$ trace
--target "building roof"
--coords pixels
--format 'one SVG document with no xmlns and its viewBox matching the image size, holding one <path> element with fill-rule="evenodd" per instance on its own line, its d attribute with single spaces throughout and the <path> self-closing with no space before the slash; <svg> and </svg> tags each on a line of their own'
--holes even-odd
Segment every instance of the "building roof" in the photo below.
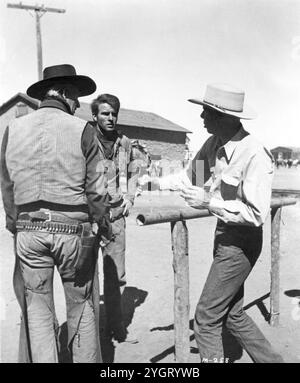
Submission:
<svg viewBox="0 0 300 383">
<path fill-rule="evenodd" d="M 119 112 L 118 119 L 118 125 L 129 126 L 142 127 L 172 131 L 182 132 L 187 133 L 191 133 L 190 131 L 154 113 L 121 108 Z M 75 115 L 83 119 L 88 121 L 92 119 L 90 104 L 82 102 L 80 108 L 76 110 Z"/>
<path fill-rule="evenodd" d="M 17 94 L 4 103 L 0 106 L 0 116 L 5 113 L 12 107 L 19 102 L 22 102 L 30 106 L 31 108 L 36 109 L 37 109 L 39 105 L 39 101 L 35 99 L 30 97 L 23 93 L 17 93 Z"/>
<path fill-rule="evenodd" d="M 121 108 L 119 113 L 118 120 L 118 125 L 129 126 L 141 127 L 164 130 L 180 132 L 185 133 L 192 133 L 188 130 L 154 113 L 134 110 Z M 0 116 L 3 114 L 17 103 L 19 102 L 23 102 L 28 105 L 34 109 L 37 109 L 39 105 L 39 101 L 35 99 L 30 97 L 23 93 L 18 93 L 10 99 L 5 103 L 0 106 Z M 87 121 L 93 120 L 90 109 L 90 104 L 82 102 L 80 104 L 80 108 L 76 110 L 75 115 Z"/>
<path fill-rule="evenodd" d="M 279 146 L 277 147 L 276 147 L 270 150 L 272 151 L 270 152 L 285 151 L 300 152 L 300 147 L 286 146 Z"/>
</svg>

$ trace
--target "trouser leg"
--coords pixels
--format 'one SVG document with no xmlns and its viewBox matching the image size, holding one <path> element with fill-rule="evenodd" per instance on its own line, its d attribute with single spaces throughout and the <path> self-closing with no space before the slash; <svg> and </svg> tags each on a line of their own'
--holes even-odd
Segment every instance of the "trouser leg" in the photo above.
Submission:
<svg viewBox="0 0 300 383">
<path fill-rule="evenodd" d="M 94 240 L 91 236 L 82 238 L 75 235 L 57 235 L 55 237 L 54 245 L 52 249 L 64 288 L 67 312 L 68 340 L 68 347 L 72 355 L 74 363 L 94 363 L 101 362 L 101 356 L 98 327 L 99 323 L 98 309 L 96 307 L 99 303 L 99 287 L 97 281 L 98 277 L 96 265 L 97 260 Z"/>
<path fill-rule="evenodd" d="M 216 258 L 213 262 L 198 304 L 197 304 L 194 323 L 195 338 L 198 346 L 201 361 L 206 362 L 220 362 L 224 357 L 222 339 L 222 331 L 223 319 L 227 312 L 230 303 L 233 297 L 239 288 L 241 275 L 237 276 L 236 281 L 226 279 L 227 270 L 224 270 L 224 266 L 230 269 L 230 259 L 220 259 Z M 245 269 L 243 274 L 244 280 L 248 273 Z"/>
<path fill-rule="evenodd" d="M 57 363 L 58 361 L 57 345 L 56 340 L 56 320 L 53 297 L 53 268 L 32 268 L 23 262 L 21 262 L 21 268 L 24 281 L 27 310 L 28 325 L 32 358 L 33 363 Z"/>
<path fill-rule="evenodd" d="M 283 361 L 282 357 L 274 351 L 271 345 L 260 330 L 255 323 L 246 313 L 243 309 L 244 288 L 242 286 L 236 295 L 230 306 L 230 308 L 225 323 L 227 328 L 251 357 L 255 363 L 282 363 Z"/>
<path fill-rule="evenodd" d="M 214 259 L 199 301 L 196 309 L 194 325 L 195 337 L 199 350 L 201 361 L 215 362 L 222 361 L 223 357 L 222 332 L 222 325 L 229 308 L 230 304 L 248 276 L 256 260 L 260 253 L 261 245 L 261 232 L 247 236 L 246 233 L 240 233 L 235 230 L 229 229 L 229 232 L 216 234 L 214 253 Z"/>
<path fill-rule="evenodd" d="M 104 298 L 107 321 L 107 327 L 112 330 L 121 328 L 123 324 L 122 295 L 124 291 L 126 284 L 125 261 L 125 219 L 122 217 L 112 223 L 112 227 L 115 238 L 103 250 L 103 262 L 104 284 Z"/>
<path fill-rule="evenodd" d="M 97 323 L 91 296 L 91 288 L 92 284 L 90 280 L 85 286 L 75 286 L 75 282 L 68 282 L 64 281 L 64 286 L 66 299 L 67 311 L 68 337 L 68 344 L 72 354 L 74 363 L 97 363 L 99 360 L 99 341 L 97 338 L 98 334 L 96 326 L 98 325 Z"/>
<path fill-rule="evenodd" d="M 94 311 L 92 303 L 89 300 L 85 302 L 82 313 L 79 323 L 72 345 L 73 363 L 97 363 L 97 352 L 98 354 L 97 346 L 97 335 L 95 319 Z"/>
</svg>

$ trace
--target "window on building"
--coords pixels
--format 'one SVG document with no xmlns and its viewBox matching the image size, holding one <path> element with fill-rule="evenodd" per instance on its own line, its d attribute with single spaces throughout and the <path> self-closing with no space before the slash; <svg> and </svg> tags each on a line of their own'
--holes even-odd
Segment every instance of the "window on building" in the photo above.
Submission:
<svg viewBox="0 0 300 383">
<path fill-rule="evenodd" d="M 28 114 L 28 106 L 26 104 L 22 103 L 18 103 L 16 106 L 16 116 L 17 118 L 22 116 Z"/>
</svg>

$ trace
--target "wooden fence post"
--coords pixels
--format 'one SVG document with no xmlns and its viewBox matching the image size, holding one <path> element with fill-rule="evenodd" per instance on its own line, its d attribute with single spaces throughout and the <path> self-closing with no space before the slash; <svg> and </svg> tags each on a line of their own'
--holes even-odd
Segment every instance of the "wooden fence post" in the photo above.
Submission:
<svg viewBox="0 0 300 383">
<path fill-rule="evenodd" d="M 208 217 L 212 214 L 206 209 L 201 210 L 189 208 L 182 208 L 182 206 L 173 206 L 173 209 L 166 209 L 140 213 L 138 214 L 136 220 L 140 226 L 171 222 L 171 232 L 173 256 L 174 282 L 174 322 L 175 344 L 175 358 L 176 362 L 187 363 L 189 359 L 190 350 L 189 341 L 189 272 L 188 247 L 188 231 L 186 225 L 186 220 L 204 217 Z M 279 323 L 279 278 L 280 236 L 280 229 L 281 211 L 283 206 L 295 205 L 297 200 L 294 198 L 276 196 L 272 196 L 271 207 L 271 279 L 270 306 L 270 326 L 277 326 Z"/>
<path fill-rule="evenodd" d="M 280 311 L 279 304 L 279 298 L 280 290 L 279 292 L 280 282 L 280 260 L 279 262 L 280 254 L 280 227 L 281 213 L 282 207 L 271 208 L 271 277 L 270 300 L 270 325 L 276 327 L 279 323 L 279 315 Z"/>
<path fill-rule="evenodd" d="M 176 222 L 171 222 L 171 232 L 173 256 L 174 284 L 174 323 L 175 345 L 175 360 L 179 363 L 187 363 L 189 359 L 190 348 L 189 339 L 189 270 L 188 247 L 188 230 L 185 221 L 178 221 Z"/>
</svg>

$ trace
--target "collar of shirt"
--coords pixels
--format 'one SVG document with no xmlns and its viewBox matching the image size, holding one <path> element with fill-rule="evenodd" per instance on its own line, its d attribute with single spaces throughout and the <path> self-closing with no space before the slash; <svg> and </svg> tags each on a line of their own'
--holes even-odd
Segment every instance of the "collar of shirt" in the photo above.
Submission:
<svg viewBox="0 0 300 383">
<path fill-rule="evenodd" d="M 57 100 L 51 99 L 47 99 L 42 101 L 38 109 L 47 107 L 59 109 L 69 114 L 70 114 L 66 106 L 61 102 Z"/>
<path fill-rule="evenodd" d="M 116 142 L 116 141 L 119 136 L 119 132 L 117 131 L 112 132 L 112 134 L 108 135 L 105 134 L 101 129 L 97 123 L 97 127 L 98 135 L 102 142 Z"/>
<path fill-rule="evenodd" d="M 96 123 L 96 128 L 99 134 L 99 137 L 105 141 L 111 141 L 116 142 L 117 140 L 122 138 L 122 134 L 121 130 L 115 130 L 113 135 L 108 136 L 104 134 L 100 127 L 98 123 Z"/>
<path fill-rule="evenodd" d="M 117 156 L 116 155 L 118 151 L 118 149 L 120 145 L 121 136 L 120 131 L 115 131 L 113 135 L 108 136 L 104 134 L 103 133 L 98 124 L 95 124 L 96 128 L 97 136 L 101 146 L 100 146 L 104 155 L 106 159 L 112 159 Z"/>
<path fill-rule="evenodd" d="M 229 163 L 232 156 L 239 142 L 245 137 L 250 134 L 248 132 L 244 130 L 243 126 L 241 124 L 241 126 L 237 133 L 224 145 L 219 148 L 218 153 L 218 158 L 222 157 L 225 153 L 227 163 Z"/>
</svg>

